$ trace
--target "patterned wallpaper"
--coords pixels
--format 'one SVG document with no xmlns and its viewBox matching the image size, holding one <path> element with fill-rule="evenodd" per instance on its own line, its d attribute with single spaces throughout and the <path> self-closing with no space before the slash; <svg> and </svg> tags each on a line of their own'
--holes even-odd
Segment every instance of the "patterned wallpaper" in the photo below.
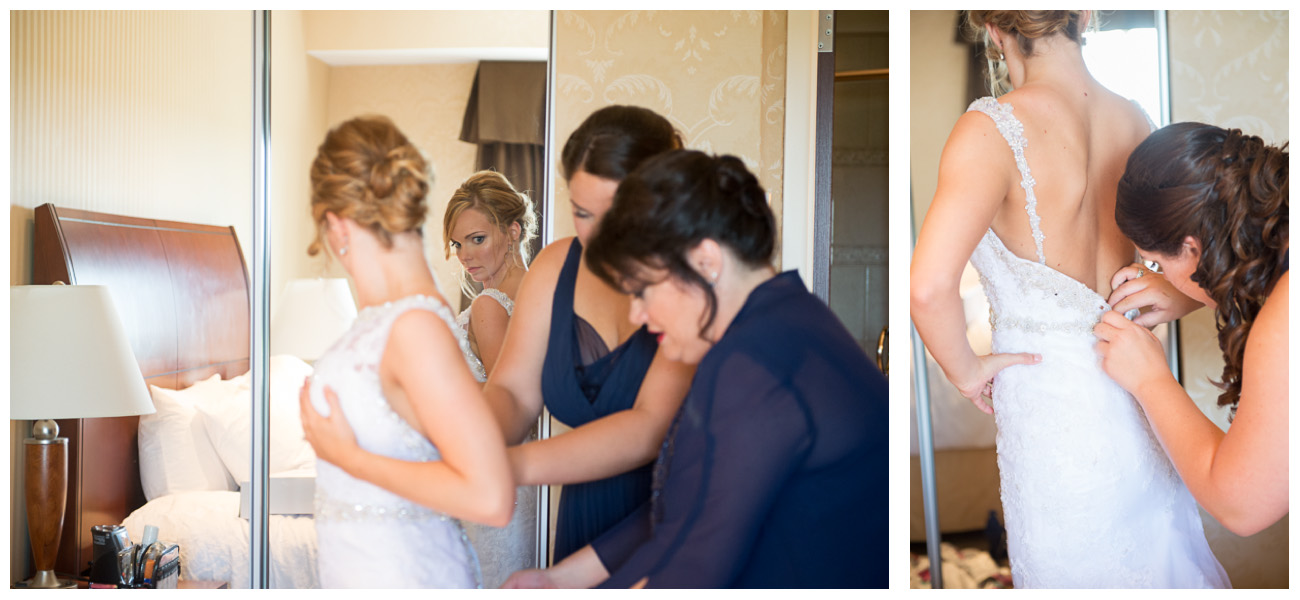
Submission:
<svg viewBox="0 0 1300 600">
<path fill-rule="evenodd" d="M 1288 11 L 1169 11 L 1170 69 L 1174 119 L 1180 121 L 1199 121 L 1242 130 L 1260 136 L 1270 143 L 1282 143 L 1288 139 Z"/>
<path fill-rule="evenodd" d="M 1289 140 L 1288 17 L 1287 11 L 1168 11 L 1172 113 L 1173 121 L 1200 121 L 1224 127 L 1239 128 L 1277 145 Z M 1244 539 L 1226 531 L 1207 514 L 1203 514 L 1207 538 L 1236 587 L 1288 587 L 1288 518 L 1254 536 Z M 1181 352 L 1183 363 L 1183 384 L 1197 404 L 1225 430 L 1228 425 L 1225 411 L 1216 407 L 1219 390 L 1210 383 L 1220 377 L 1223 364 L 1212 311 L 1204 308 L 1181 320 Z"/>
<path fill-rule="evenodd" d="M 1280 144 L 1287 141 L 1289 92 L 1287 45 L 1289 32 L 1287 11 L 1169 11 L 1169 28 L 1171 95 L 1174 121 L 1200 121 L 1224 127 L 1240 128 L 1247 133 L 1261 136 L 1270 143 Z M 1222 428 L 1227 426 L 1226 414 L 1215 406 L 1219 391 L 1207 379 L 1218 379 L 1222 366 L 1212 311 L 1202 310 L 1182 320 L 1185 386 L 1204 411 L 1214 415 Z"/>
<path fill-rule="evenodd" d="M 559 11 L 557 15 L 555 153 L 557 163 L 565 140 L 587 115 L 606 105 L 629 104 L 647 107 L 666 117 L 679 130 L 688 148 L 737 155 L 756 173 L 767 190 L 779 221 L 783 149 L 786 12 L 782 11 Z M 556 173 L 556 239 L 573 235 L 565 184 Z"/>
</svg>

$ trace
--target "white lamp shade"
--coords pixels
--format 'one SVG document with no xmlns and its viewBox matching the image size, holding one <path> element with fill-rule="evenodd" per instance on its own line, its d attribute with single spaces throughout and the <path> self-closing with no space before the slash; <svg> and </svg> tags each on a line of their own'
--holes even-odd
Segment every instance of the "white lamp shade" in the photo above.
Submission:
<svg viewBox="0 0 1300 600">
<path fill-rule="evenodd" d="M 11 286 L 11 385 L 10 410 L 11 420 L 27 420 L 113 417 L 154 413 L 154 406 L 107 286 L 84 285 Z"/>
<path fill-rule="evenodd" d="M 288 354 L 307 361 L 313 361 L 320 357 L 338 338 L 350 328 L 357 315 L 357 309 L 346 279 L 339 278 L 294 279 L 287 283 L 274 312 L 271 327 L 271 351 L 273 355 Z"/>
</svg>

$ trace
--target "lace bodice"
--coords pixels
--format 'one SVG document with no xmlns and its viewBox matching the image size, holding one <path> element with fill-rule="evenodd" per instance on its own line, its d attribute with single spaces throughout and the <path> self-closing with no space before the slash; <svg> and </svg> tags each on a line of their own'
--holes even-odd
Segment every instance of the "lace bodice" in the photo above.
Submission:
<svg viewBox="0 0 1300 600">
<path fill-rule="evenodd" d="M 1046 265 L 1034 180 L 1023 152 L 1028 142 L 1011 106 L 985 97 L 969 107 L 990 116 L 1014 153 L 1026 197 L 1026 210 L 1035 242 L 1037 261 L 1015 256 L 989 228 L 971 256 L 989 301 L 993 353 L 1039 353 L 1040 364 L 1009 366 L 994 377 L 992 399 L 997 428 L 997 452 L 1009 552 L 1015 587 L 1228 587 L 1228 579 L 1206 544 L 1197 507 L 1152 433 L 1136 401 L 1100 369 L 1092 328 L 1110 307 L 1092 288 Z"/>
<path fill-rule="evenodd" d="M 1013 107 L 1009 104 L 1001 104 L 989 96 L 975 101 L 968 110 L 978 111 L 989 116 L 1012 150 L 1026 197 L 1025 209 L 1035 244 L 1037 262 L 1026 260 L 1013 254 L 991 228 L 987 230 L 970 259 L 978 271 L 990 305 L 990 323 L 993 330 L 1017 329 L 1042 333 L 1054 332 L 1090 335 L 1094 326 L 1111 306 L 1096 292 L 1082 283 L 1048 266 L 1043 248 L 1044 235 L 1041 229 L 1041 219 L 1037 213 L 1036 182 L 1023 152 L 1028 143 L 1025 138 L 1023 125 L 1013 114 Z M 1130 318 L 1137 315 L 1137 310 L 1125 314 Z"/>
<path fill-rule="evenodd" d="M 318 459 L 315 499 L 322 585 L 326 587 L 476 587 L 481 585 L 477 559 L 458 520 L 354 477 L 330 463 Z M 426 310 L 437 314 L 453 332 L 457 331 L 450 309 L 439 300 L 425 296 L 412 296 L 361 310 L 352 327 L 316 362 L 310 389 L 312 404 L 319 413 L 330 414 L 321 392 L 326 385 L 333 390 L 361 448 L 378 455 L 416 462 L 440 460 L 436 445 L 391 409 L 382 389 L 379 367 L 394 321 L 410 310 Z M 385 570 L 387 577 L 361 572 L 368 568 Z M 459 338 L 462 351 L 467 351 L 465 339 Z M 415 565 L 412 557 L 420 557 L 421 565 Z M 384 566 L 385 559 L 396 566 Z"/>
<path fill-rule="evenodd" d="M 458 337 L 466 342 L 462 344 L 462 350 L 476 380 L 481 383 L 486 381 L 487 375 L 485 368 L 479 356 L 475 354 L 467 342 L 472 305 L 467 307 L 456 317 L 456 325 L 458 329 Z M 497 301 L 506 311 L 508 316 L 513 315 L 514 302 L 503 292 L 495 288 L 485 288 L 481 294 Z"/>
</svg>

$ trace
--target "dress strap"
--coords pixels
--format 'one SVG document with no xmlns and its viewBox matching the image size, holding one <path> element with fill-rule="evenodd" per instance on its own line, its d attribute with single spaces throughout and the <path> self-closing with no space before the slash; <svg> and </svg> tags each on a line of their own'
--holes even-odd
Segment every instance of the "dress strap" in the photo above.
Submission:
<svg viewBox="0 0 1300 600">
<path fill-rule="evenodd" d="M 1046 264 L 1043 248 L 1044 236 L 1040 228 L 1040 218 L 1036 211 L 1035 181 L 1030 172 L 1024 153 L 1024 148 L 1027 144 L 1024 134 L 1023 124 L 1012 114 L 1013 107 L 1009 104 L 997 102 L 993 97 L 984 97 L 975 101 L 968 107 L 968 111 L 978 111 L 987 115 L 993 120 L 998 130 L 1008 143 L 1013 153 L 1017 167 L 1021 175 L 1021 186 L 1026 192 L 1026 208 L 1033 238 L 1035 242 L 1037 259 L 1040 264 Z"/>
<path fill-rule="evenodd" d="M 1138 101 L 1134 99 L 1128 100 L 1133 104 L 1146 120 L 1150 132 L 1154 132 L 1158 128 L 1155 123 L 1147 112 Z"/>
<path fill-rule="evenodd" d="M 481 295 L 487 296 L 497 301 L 506 311 L 508 316 L 512 315 L 514 306 L 514 302 L 503 292 L 496 288 L 484 288 L 480 294 Z"/>
</svg>

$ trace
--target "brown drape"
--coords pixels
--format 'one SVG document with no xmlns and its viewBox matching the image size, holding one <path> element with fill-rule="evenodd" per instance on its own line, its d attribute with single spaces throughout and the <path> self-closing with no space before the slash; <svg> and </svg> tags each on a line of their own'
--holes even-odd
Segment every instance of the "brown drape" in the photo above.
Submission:
<svg viewBox="0 0 1300 600">
<path fill-rule="evenodd" d="M 519 190 L 527 193 L 534 203 L 538 225 L 541 231 L 545 159 L 546 62 L 483 61 L 479 64 L 464 117 L 460 139 L 478 145 L 476 169 L 492 169 L 502 174 Z M 531 255 L 535 256 L 542 246 L 540 236 L 533 241 Z"/>
</svg>

